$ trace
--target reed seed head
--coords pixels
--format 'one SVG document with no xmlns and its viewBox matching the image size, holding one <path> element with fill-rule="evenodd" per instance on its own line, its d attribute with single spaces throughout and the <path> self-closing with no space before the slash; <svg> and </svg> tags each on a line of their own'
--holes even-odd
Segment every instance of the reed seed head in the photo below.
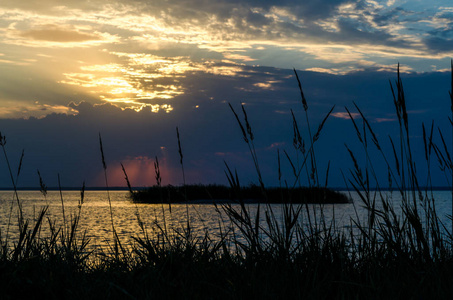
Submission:
<svg viewBox="0 0 453 300">
<path fill-rule="evenodd" d="M 100 151 L 101 152 L 102 164 L 105 171 L 107 167 L 105 160 L 104 152 L 103 149 L 103 145 L 101 135 L 99 132 Z"/>
<path fill-rule="evenodd" d="M 79 207 L 80 209 L 84 203 L 85 195 L 85 181 L 84 179 L 83 184 L 80 192 L 80 196 Z"/>
<path fill-rule="evenodd" d="M 355 102 L 353 102 L 356 108 L 359 112 L 364 122 L 364 127 L 366 124 L 366 126 L 371 134 L 373 143 L 374 143 L 378 150 L 381 150 L 381 148 L 378 140 L 377 137 L 374 132 L 367 119 L 361 111 Z M 366 137 L 365 128 L 364 130 L 364 134 L 365 144 L 366 142 Z"/>
<path fill-rule="evenodd" d="M 161 186 L 161 182 L 162 178 L 161 179 L 159 164 L 158 158 L 156 155 L 154 165 L 155 171 L 155 175 L 157 186 Z"/>
<path fill-rule="evenodd" d="M 317 141 L 319 139 L 320 133 L 325 123 L 335 107 L 335 104 L 327 114 L 319 126 L 318 129 L 313 138 L 313 142 Z"/>
<path fill-rule="evenodd" d="M 304 95 L 300 80 L 298 76 L 297 72 L 294 67 L 293 69 L 298 83 L 298 84 L 301 96 L 301 100 L 303 105 L 304 110 L 307 111 L 308 109 L 308 105 Z"/>
<path fill-rule="evenodd" d="M 246 143 L 249 143 L 246 132 L 237 114 L 231 104 L 232 103 L 228 103 L 228 104 L 234 115 L 240 127 L 241 131 L 243 135 L 243 138 Z"/>
<path fill-rule="evenodd" d="M 1 131 L 0 134 L 0 146 L 5 146 L 6 144 L 6 136 L 2 135 Z"/>
<path fill-rule="evenodd" d="M 178 150 L 180 158 L 180 163 L 182 166 L 183 162 L 183 156 L 180 140 L 179 128 L 177 126 L 176 128 L 177 135 L 178 145 Z"/>
<path fill-rule="evenodd" d="M 346 106 L 345 107 L 345 108 L 352 122 L 356 132 L 358 138 L 361 143 L 363 143 L 362 137 L 359 129 L 358 128 L 356 123 L 352 115 Z"/>
<path fill-rule="evenodd" d="M 246 125 L 247 132 L 250 139 L 252 142 L 254 139 L 254 135 L 253 135 L 251 127 L 249 122 L 248 119 L 246 111 L 244 107 L 244 105 L 241 105 L 244 116 L 244 118 Z"/>
<path fill-rule="evenodd" d="M 40 191 L 43 195 L 45 198 L 47 194 L 47 187 L 44 182 L 40 173 L 38 169 L 37 172 L 39 177 Z"/>
<path fill-rule="evenodd" d="M 126 184 L 127 182 L 128 189 L 131 194 L 133 194 L 133 192 L 128 176 L 123 164 L 121 163 L 122 170 L 125 176 Z"/>
<path fill-rule="evenodd" d="M 303 148 L 303 152 L 305 151 L 304 146 L 304 142 L 301 136 L 298 126 L 298 124 L 292 109 L 290 109 L 293 121 L 293 146 L 298 150 L 302 150 Z"/>
<path fill-rule="evenodd" d="M 22 153 L 20 158 L 19 165 L 17 175 L 17 177 L 19 177 L 22 166 L 24 155 L 24 150 L 23 148 Z"/>
</svg>

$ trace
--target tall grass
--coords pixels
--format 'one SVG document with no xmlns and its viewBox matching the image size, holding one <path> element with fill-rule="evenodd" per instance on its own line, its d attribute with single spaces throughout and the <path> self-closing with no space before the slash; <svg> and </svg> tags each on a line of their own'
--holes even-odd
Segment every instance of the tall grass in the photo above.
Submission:
<svg viewBox="0 0 453 300">
<path fill-rule="evenodd" d="M 350 228 L 338 228 L 334 218 L 329 222 L 324 214 L 322 205 L 298 204 L 288 201 L 280 206 L 282 218 L 277 217 L 276 206 L 265 204 L 252 211 L 240 196 L 237 204 L 227 203 L 215 206 L 221 217 L 218 237 L 207 232 L 203 236 L 195 235 L 187 222 L 187 231 L 181 232 L 157 221 L 147 229 L 138 217 L 141 233 L 133 237 L 135 242 L 128 247 L 122 247 L 115 229 L 111 199 L 107 193 L 114 242 L 120 244 L 121 252 L 116 248 L 87 251 L 88 239 L 78 228 L 84 200 L 84 184 L 81 190 L 78 212 L 60 226 L 49 220 L 51 231 L 50 237 L 41 237 L 38 233 L 45 219 L 47 207 L 43 208 L 33 226 L 25 219 L 19 229 L 19 238 L 13 245 L 4 236 L 0 238 L 0 294 L 6 298 L 93 299 L 97 298 L 128 299 L 174 298 L 195 299 L 421 299 L 435 298 L 446 299 L 452 295 L 453 265 L 452 233 L 437 215 L 429 176 L 433 158 L 438 160 L 447 176 L 452 174 L 451 153 L 440 130 L 440 143 L 435 143 L 434 124 L 429 131 L 422 125 L 428 178 L 418 178 L 402 80 L 398 69 L 396 81 L 390 85 L 399 126 L 399 135 L 388 139 L 391 149 L 390 154 L 384 151 L 383 142 L 375 132 L 370 121 L 355 103 L 354 108 L 360 117 L 355 120 L 351 109 L 346 108 L 365 159 L 362 166 L 352 148 L 346 145 L 352 164 L 344 183 L 356 192 L 362 203 L 369 213 L 366 219 L 352 218 Z M 294 146 L 302 157 L 300 162 L 284 152 L 293 169 L 294 186 L 300 184 L 303 172 L 308 173 L 308 185 L 320 185 L 314 146 L 330 116 L 333 107 L 323 119 L 314 135 L 309 132 L 306 150 L 295 114 L 292 114 Z M 261 176 L 251 123 L 243 106 L 243 122 L 230 105 L 255 165 L 261 193 L 268 193 Z M 225 173 L 233 191 L 242 193 L 238 173 L 225 162 Z M 372 152 L 377 151 L 385 163 L 388 176 L 382 179 L 378 175 L 378 163 Z M 401 214 L 384 188 L 388 185 L 401 196 Z M 102 163 L 108 188 L 103 144 L 99 136 Z M 302 99 L 302 108 L 306 113 L 308 106 L 296 72 Z M 155 168 L 157 186 L 161 181 L 159 164 L 156 157 Z M 130 192 L 134 194 L 126 170 L 122 167 Z M 287 193 L 281 196 L 291 200 L 291 184 L 287 184 Z M 39 174 L 41 189 L 45 198 L 46 186 Z M 179 134 L 177 129 L 178 142 L 182 168 L 182 153 Z M 18 193 L 15 188 L 14 199 L 20 204 Z M 276 157 L 280 162 L 280 151 Z"/>
</svg>

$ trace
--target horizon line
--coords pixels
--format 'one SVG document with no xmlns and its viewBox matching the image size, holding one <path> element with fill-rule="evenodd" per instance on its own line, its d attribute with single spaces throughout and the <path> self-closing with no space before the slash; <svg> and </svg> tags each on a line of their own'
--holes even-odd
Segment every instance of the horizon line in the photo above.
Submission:
<svg viewBox="0 0 453 300">
<path fill-rule="evenodd" d="M 94 186 L 92 187 L 85 187 L 85 191 L 104 191 L 108 190 L 117 191 L 129 191 L 129 187 L 115 186 L 106 188 L 101 186 Z M 420 191 L 449 191 L 453 189 L 452 187 L 444 186 L 438 186 L 436 187 L 420 187 Z M 47 191 L 59 191 L 60 189 L 63 191 L 81 191 L 82 187 L 47 187 Z M 351 187 L 326 187 L 329 189 L 336 191 L 355 191 L 355 189 Z M 19 187 L 15 189 L 18 191 L 39 191 L 42 189 L 39 187 Z M 374 191 L 378 190 L 385 191 L 393 191 L 397 192 L 399 190 L 393 187 L 391 188 L 387 187 L 381 188 L 374 187 L 370 187 L 370 191 Z M 155 186 L 150 186 L 132 187 L 132 191 L 137 191 L 144 190 L 149 188 L 156 187 Z M 0 191 L 14 191 L 14 187 L 0 187 Z M 211 185 L 228 186 L 223 184 L 186 184 L 186 186 L 195 185 L 204 185 L 206 186 Z M 164 187 L 169 186 L 182 187 L 185 185 L 165 185 Z M 280 188 L 277 186 L 268 186 L 264 188 Z M 412 189 L 405 189 L 405 191 L 409 191 Z M 307 185 L 302 187 L 308 187 Z"/>
</svg>

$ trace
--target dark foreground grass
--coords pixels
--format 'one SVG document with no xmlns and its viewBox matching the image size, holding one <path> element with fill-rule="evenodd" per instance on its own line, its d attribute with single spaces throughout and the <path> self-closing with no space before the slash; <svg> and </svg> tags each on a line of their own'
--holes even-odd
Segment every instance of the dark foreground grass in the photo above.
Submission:
<svg viewBox="0 0 453 300">
<path fill-rule="evenodd" d="M 4 232 L 0 238 L 0 299 L 451 299 L 453 292 L 453 234 L 437 216 L 431 190 L 420 187 L 412 154 L 405 99 L 400 74 L 392 91 L 401 133 L 395 140 L 391 139 L 393 164 L 384 152 L 368 121 L 356 105 L 362 124 L 350 117 L 366 157 L 365 168 L 359 165 L 354 153 L 349 151 L 353 165 L 350 171 L 351 179 L 345 182 L 357 192 L 368 213 L 366 220 L 353 217 L 348 228 L 337 228 L 335 221 L 329 222 L 323 213 L 323 205 L 312 205 L 287 202 L 281 204 L 282 219 L 277 218 L 272 205 L 258 203 L 256 213 L 251 213 L 247 204 L 239 198 L 238 204 L 223 203 L 216 206 L 224 221 L 218 236 L 206 233 L 204 237 L 195 236 L 189 221 L 185 228 L 178 231 L 156 222 L 153 228 L 145 228 L 138 215 L 141 233 L 134 237 L 134 244 L 123 245 L 119 239 L 112 221 L 113 242 L 110 248 L 90 250 L 89 241 L 77 228 L 83 206 L 83 188 L 78 213 L 65 218 L 59 227 L 49 219 L 50 236 L 42 237 L 39 233 L 46 219 L 46 206 L 34 223 L 24 219 L 19 195 L 15 192 L 13 204 L 17 202 L 19 239 L 12 241 Z M 297 123 L 294 119 L 295 147 L 301 150 L 304 159 L 302 164 L 294 167 L 295 175 L 306 174 L 310 187 L 320 187 L 316 166 L 315 143 L 329 112 L 314 135 L 309 134 L 308 150 L 304 150 L 299 139 Z M 369 155 L 370 147 L 374 147 L 382 156 L 395 190 L 401 197 L 401 213 L 397 213 L 374 171 L 375 162 Z M 433 131 L 424 131 L 426 163 L 430 169 L 432 156 L 440 163 L 447 177 L 452 175 L 451 157 L 442 135 L 440 147 L 434 142 Z M 245 127 L 233 109 L 256 166 L 260 191 L 266 195 L 253 142 L 253 134 L 244 109 Z M 232 190 L 241 191 L 237 176 L 227 167 L 227 176 Z M 301 88 L 302 103 L 306 112 L 308 107 Z M 3 139 L 0 135 L 1 144 L 7 160 Z M 41 186 L 44 197 L 46 190 L 43 182 Z M 14 185 L 17 181 L 9 169 Z M 160 187 L 158 172 L 156 167 L 156 178 Z"/>
<path fill-rule="evenodd" d="M 450 254 L 435 261 L 420 260 L 407 253 L 393 254 L 383 244 L 368 251 L 364 249 L 359 252 L 349 252 L 345 238 L 331 235 L 328 239 L 309 238 L 299 244 L 299 248 L 290 255 L 271 246 L 255 253 L 246 251 L 242 254 L 222 249 L 223 243 L 210 244 L 206 241 L 191 241 L 186 239 L 159 246 L 150 240 L 138 239 L 138 244 L 125 253 L 91 254 L 83 259 L 77 254 L 57 243 L 53 254 L 47 249 L 39 249 L 44 243 L 36 244 L 30 255 L 14 260 L 9 257 L 3 257 L 0 263 L 1 299 L 194 299 L 387 299 L 449 299 L 453 292 L 453 262 Z"/>
</svg>

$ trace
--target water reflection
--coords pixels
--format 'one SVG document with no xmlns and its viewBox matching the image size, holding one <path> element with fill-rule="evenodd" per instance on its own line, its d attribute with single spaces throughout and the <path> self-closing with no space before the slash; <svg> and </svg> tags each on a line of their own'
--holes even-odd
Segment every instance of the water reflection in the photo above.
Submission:
<svg viewBox="0 0 453 300">
<path fill-rule="evenodd" d="M 166 227 L 170 235 L 184 232 L 187 228 L 187 221 L 189 221 L 191 231 L 196 237 L 203 238 L 207 232 L 212 239 L 220 237 L 221 232 L 225 233 L 232 225 L 222 207 L 204 203 L 178 204 L 172 204 L 171 213 L 168 204 L 142 204 L 136 205 L 130 202 L 127 196 L 127 192 L 121 191 L 110 192 L 115 227 L 119 237 L 124 244 L 133 243 L 132 236 L 140 236 L 142 232 L 136 216 L 139 216 L 151 238 L 156 238 Z M 112 228 L 106 191 L 85 191 L 85 203 L 81 208 L 81 216 L 79 224 L 79 233 L 86 231 L 87 237 L 91 238 L 91 247 L 105 246 L 112 243 Z M 46 198 L 38 191 L 19 191 L 19 197 L 22 204 L 25 218 L 31 221 L 36 220 L 40 210 L 48 205 L 47 217 L 39 236 L 44 237 L 49 235 L 49 226 L 47 220 L 54 221 L 57 227 L 63 225 L 62 203 L 58 191 L 49 191 Z M 367 221 L 367 212 L 362 206 L 358 197 L 355 193 L 350 193 L 355 203 L 351 204 L 323 205 L 309 205 L 308 210 L 311 214 L 310 222 L 319 222 L 322 213 L 327 225 L 334 224 L 337 231 L 356 226 L 351 220 Z M 1 235 L 3 239 L 7 236 L 13 241 L 18 238 L 18 209 L 12 191 L 1 191 L 0 196 L 0 225 Z M 435 193 L 437 213 L 447 229 L 451 227 L 451 222 L 447 216 L 451 211 L 451 193 L 447 191 L 439 191 Z M 63 191 L 63 202 L 67 222 L 78 213 L 80 195 L 80 191 Z M 273 204 L 268 207 L 261 205 L 261 224 L 266 228 L 263 210 L 272 209 L 278 222 L 283 219 L 282 208 L 281 204 Z M 400 204 L 400 196 L 396 194 L 387 194 L 391 199 L 397 213 L 401 213 Z M 252 216 L 256 216 L 257 204 L 251 204 L 246 207 Z M 300 220 L 301 224 L 308 224 L 307 212 L 304 207 Z M 239 209 L 238 205 L 232 204 L 233 208 Z"/>
</svg>

